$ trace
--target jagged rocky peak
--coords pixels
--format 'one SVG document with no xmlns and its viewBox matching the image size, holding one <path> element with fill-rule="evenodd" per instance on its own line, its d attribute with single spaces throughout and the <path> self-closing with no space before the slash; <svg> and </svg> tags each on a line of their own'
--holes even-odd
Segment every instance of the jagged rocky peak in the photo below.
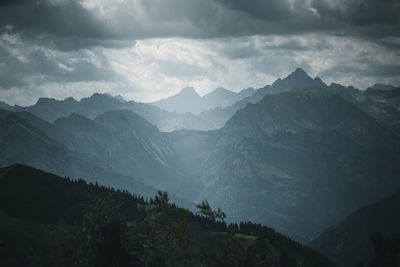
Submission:
<svg viewBox="0 0 400 267">
<path fill-rule="evenodd" d="M 304 70 L 300 68 L 295 68 L 297 69 L 286 78 L 288 78 L 300 80 L 312 80 L 312 79 Z"/>
<path fill-rule="evenodd" d="M 311 90 L 320 89 L 328 86 L 318 77 L 314 79 L 307 74 L 303 69 L 297 68 L 296 70 L 283 79 L 279 78 L 275 81 L 272 85 L 273 92 L 277 93 L 294 90 L 300 89 L 305 90 L 303 89 Z"/>
</svg>

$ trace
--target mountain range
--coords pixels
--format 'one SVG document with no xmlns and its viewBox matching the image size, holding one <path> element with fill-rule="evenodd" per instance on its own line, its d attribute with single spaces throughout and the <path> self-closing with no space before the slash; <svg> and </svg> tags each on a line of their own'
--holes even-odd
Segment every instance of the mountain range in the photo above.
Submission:
<svg viewBox="0 0 400 267">
<path fill-rule="evenodd" d="M 49 99 L 40 99 L 34 106 L 26 107 L 1 105 L 9 111 L 1 111 L 0 149 L 5 152 L 0 156 L 0 167 L 16 163 L 28 165 L 63 176 L 84 177 L 89 180 L 143 194 L 141 190 L 151 193 L 153 188 L 167 190 L 185 205 L 205 199 L 228 214 L 228 220 L 237 221 L 250 220 L 272 226 L 277 230 L 305 243 L 316 237 L 329 226 L 335 224 L 357 209 L 394 193 L 400 186 L 398 178 L 400 154 L 399 134 L 396 122 L 400 118 L 394 110 L 397 104 L 396 88 L 389 91 L 381 90 L 382 107 L 377 106 L 372 109 L 365 97 L 371 98 L 369 91 L 363 91 L 335 84 L 327 85 L 318 78 L 311 78 L 299 68 L 290 75 L 258 90 L 228 107 L 218 107 L 197 115 L 173 113 L 148 104 L 137 103 L 99 94 L 77 101 L 71 98 L 60 101 Z M 193 119 L 202 122 L 207 121 L 213 130 L 200 131 L 181 124 L 194 125 Z M 390 120 L 380 114 L 382 110 L 391 116 Z"/>
<path fill-rule="evenodd" d="M 183 89 L 177 94 L 161 100 L 155 102 L 149 103 L 162 109 L 173 112 L 184 113 L 189 112 L 193 114 L 197 114 L 202 112 L 216 107 L 220 107 L 222 108 L 230 106 L 242 99 L 248 97 L 252 95 L 257 91 L 252 88 L 244 89 L 238 93 L 231 91 L 221 87 L 217 88 L 211 92 L 203 96 L 201 96 L 197 93 L 193 87 L 188 87 Z"/>
<path fill-rule="evenodd" d="M 0 108 L 18 112 L 24 111 L 32 113 L 44 120 L 51 123 L 59 118 L 68 116 L 74 113 L 93 119 L 98 115 L 108 111 L 125 109 L 126 110 L 131 110 L 155 125 L 162 131 L 171 131 L 181 129 L 191 129 L 206 130 L 215 128 L 211 123 L 190 113 L 180 114 L 173 112 L 164 111 L 154 106 L 133 101 L 125 101 L 120 98 L 105 94 L 94 93 L 92 96 L 84 98 L 78 101 L 71 97 L 61 100 L 57 100 L 49 98 L 41 98 L 33 105 L 24 107 L 20 106 L 11 106 L 5 103 L 0 104 Z"/>
</svg>

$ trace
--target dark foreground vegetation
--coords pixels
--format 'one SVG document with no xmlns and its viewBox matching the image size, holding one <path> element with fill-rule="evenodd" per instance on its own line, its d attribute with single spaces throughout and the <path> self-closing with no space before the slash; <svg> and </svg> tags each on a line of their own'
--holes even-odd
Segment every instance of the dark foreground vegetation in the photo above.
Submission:
<svg viewBox="0 0 400 267">
<path fill-rule="evenodd" d="M 221 210 L 213 211 L 206 201 L 198 205 L 199 212 L 195 214 L 171 204 L 166 193 L 160 192 L 152 199 L 147 200 L 124 191 L 118 191 L 105 187 L 87 183 L 83 180 L 73 181 L 21 165 L 14 165 L 0 169 L 0 266 L 328 266 L 336 266 L 316 252 L 276 232 L 270 228 L 249 222 L 227 225 L 224 221 L 225 215 Z"/>
</svg>

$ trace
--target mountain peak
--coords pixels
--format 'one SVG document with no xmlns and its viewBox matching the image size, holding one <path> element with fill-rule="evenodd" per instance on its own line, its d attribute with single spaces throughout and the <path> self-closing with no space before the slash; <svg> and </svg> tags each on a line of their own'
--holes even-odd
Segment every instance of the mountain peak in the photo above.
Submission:
<svg viewBox="0 0 400 267">
<path fill-rule="evenodd" d="M 199 97 L 198 93 L 196 91 L 193 87 L 186 87 L 182 89 L 178 94 L 178 95 L 193 96 Z"/>
<path fill-rule="evenodd" d="M 302 68 L 298 67 L 297 67 L 293 73 L 299 73 L 306 74 L 307 76 L 307 74 Z"/>
<path fill-rule="evenodd" d="M 297 68 L 296 70 L 283 79 L 278 78 L 272 85 L 270 90 L 274 93 L 279 93 L 287 91 L 296 90 L 312 90 L 325 88 L 326 84 L 318 77 L 314 79 L 309 76 L 303 69 Z"/>
<path fill-rule="evenodd" d="M 209 93 L 203 96 L 203 98 L 208 99 L 206 98 L 217 97 L 227 97 L 237 94 L 229 90 L 222 87 L 218 87 Z"/>
<path fill-rule="evenodd" d="M 295 68 L 297 69 L 286 78 L 289 78 L 298 80 L 302 79 L 300 80 L 312 80 L 312 79 L 304 70 L 300 68 Z"/>
</svg>

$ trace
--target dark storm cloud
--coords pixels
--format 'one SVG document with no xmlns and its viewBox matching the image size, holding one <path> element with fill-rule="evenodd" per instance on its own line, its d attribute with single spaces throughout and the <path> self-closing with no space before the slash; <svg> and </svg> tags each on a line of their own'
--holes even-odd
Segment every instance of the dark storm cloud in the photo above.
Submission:
<svg viewBox="0 0 400 267">
<path fill-rule="evenodd" d="M 160 75 L 159 84 L 171 77 L 189 82 L 201 78 L 212 80 L 234 78 L 237 74 L 213 76 L 216 72 L 230 72 L 230 65 L 239 64 L 231 71 L 258 73 L 255 77 L 249 74 L 246 81 L 250 86 L 254 77 L 261 80 L 264 74 L 279 77 L 300 66 L 322 76 L 340 79 L 340 75 L 347 76 L 392 78 L 400 76 L 398 64 L 400 41 L 400 0 L 205 0 L 128 0 L 122 1 L 102 0 L 1 0 L 0 5 L 0 88 L 21 88 L 41 85 L 51 82 L 63 85 L 74 82 L 111 81 L 123 79 L 113 71 L 125 72 L 125 78 L 129 80 L 132 74 L 126 66 L 132 63 L 114 64 L 119 58 L 129 56 L 136 42 L 142 43 L 151 38 L 183 37 L 180 41 L 184 44 L 194 39 L 204 50 L 193 49 L 195 55 L 188 54 L 173 61 L 170 55 L 158 58 L 162 52 L 158 47 L 149 45 L 143 57 L 131 58 L 144 65 L 136 70 L 140 74 L 145 67 L 154 63 L 157 74 L 148 69 L 144 77 L 151 76 L 151 82 L 142 84 L 154 86 L 154 76 Z M 204 51 L 210 51 L 213 57 L 210 69 L 195 59 L 204 57 Z M 175 53 L 185 54 L 184 50 L 177 46 Z M 147 58 L 153 58 L 151 63 Z M 191 61 L 184 60 L 192 57 Z"/>
<path fill-rule="evenodd" d="M 76 49 L 100 44 L 99 41 L 113 36 L 107 30 L 104 24 L 93 16 L 88 10 L 84 9 L 78 1 L 47 1 L 43 0 L 33 1 L 21 1 L 16 2 L 8 1 L 0 6 L 0 27 L 11 26 L 14 32 L 19 33 L 24 37 L 28 39 L 46 39 L 45 42 L 54 42 L 54 44 L 60 44 L 60 48 L 64 48 L 60 39 L 64 38 L 64 41 L 69 42 L 65 46 L 66 49 Z M 71 40 L 65 39 L 70 37 Z"/>
<path fill-rule="evenodd" d="M 359 60 L 358 64 L 350 65 L 338 65 L 328 69 L 320 73 L 321 78 L 329 78 L 338 76 L 343 75 L 352 76 L 360 78 L 365 77 L 370 77 L 393 78 L 399 78 L 400 70 L 400 65 L 392 64 L 382 64 L 365 60 Z"/>
<path fill-rule="evenodd" d="M 90 51 L 81 50 L 69 53 L 55 51 L 44 47 L 38 46 L 30 42 L 22 42 L 17 35 L 13 34 L 3 33 L 0 37 L 0 76 L 0 88 L 7 89 L 13 87 L 17 87 L 29 85 L 38 85 L 45 81 L 53 81 L 63 83 L 67 82 L 94 81 L 115 80 L 117 76 L 111 67 L 108 61 L 99 51 L 95 50 Z"/>
<path fill-rule="evenodd" d="M 354 1 L 338 0 L 340 1 L 321 0 L 301 1 L 303 0 L 285 1 L 273 0 L 269 1 L 261 0 L 248 1 L 242 0 L 215 0 L 221 3 L 227 8 L 238 12 L 252 18 L 251 22 L 258 20 L 264 22 L 259 24 L 261 28 L 257 28 L 254 30 L 261 34 L 276 33 L 298 33 L 307 32 L 324 31 L 329 33 L 366 36 L 380 36 L 395 35 L 399 36 L 400 24 L 400 4 L 398 0 L 358 0 Z M 275 29 L 269 25 L 277 26 Z"/>
<path fill-rule="evenodd" d="M 266 52 L 271 51 L 276 54 L 282 54 L 278 50 L 283 51 L 286 55 L 292 51 L 305 51 L 316 50 L 320 51 L 326 49 L 330 49 L 332 45 L 322 40 L 310 40 L 310 38 L 304 38 L 301 36 L 271 37 L 267 36 L 259 36 L 254 38 L 241 38 L 242 42 L 238 41 L 232 41 L 232 38 L 226 38 L 220 41 L 225 44 L 221 52 L 223 54 L 229 58 L 234 59 L 242 59 L 254 57 L 262 57 Z"/>
<path fill-rule="evenodd" d="M 400 12 L 400 5 L 398 0 L 367 0 L 349 1 L 341 0 L 337 1 L 275 0 L 205 0 L 201 1 L 189 0 L 157 0 L 113 2 L 107 5 L 103 3 L 102 8 L 110 10 L 104 18 L 95 8 L 88 8 L 84 5 L 84 1 L 64 0 L 48 0 L 26 1 L 3 1 L 0 10 L 0 26 L 11 25 L 16 32 L 22 32 L 27 36 L 34 38 L 39 34 L 46 34 L 47 38 L 55 38 L 55 44 L 61 48 L 69 50 L 81 47 L 103 45 L 103 41 L 176 36 L 194 38 L 201 38 L 239 36 L 259 34 L 296 34 L 322 31 L 335 34 L 359 35 L 364 36 L 377 36 L 398 35 Z M 108 45 L 117 45 L 117 43 L 108 41 Z M 68 42 L 67 37 L 75 40 Z"/>
<path fill-rule="evenodd" d="M 313 1 L 312 6 L 317 9 L 321 16 L 338 21 L 343 21 L 349 24 L 360 26 L 382 24 L 399 26 L 400 4 L 399 0 L 373 0 L 343 1 L 337 1 L 335 5 L 330 1 Z"/>
</svg>

